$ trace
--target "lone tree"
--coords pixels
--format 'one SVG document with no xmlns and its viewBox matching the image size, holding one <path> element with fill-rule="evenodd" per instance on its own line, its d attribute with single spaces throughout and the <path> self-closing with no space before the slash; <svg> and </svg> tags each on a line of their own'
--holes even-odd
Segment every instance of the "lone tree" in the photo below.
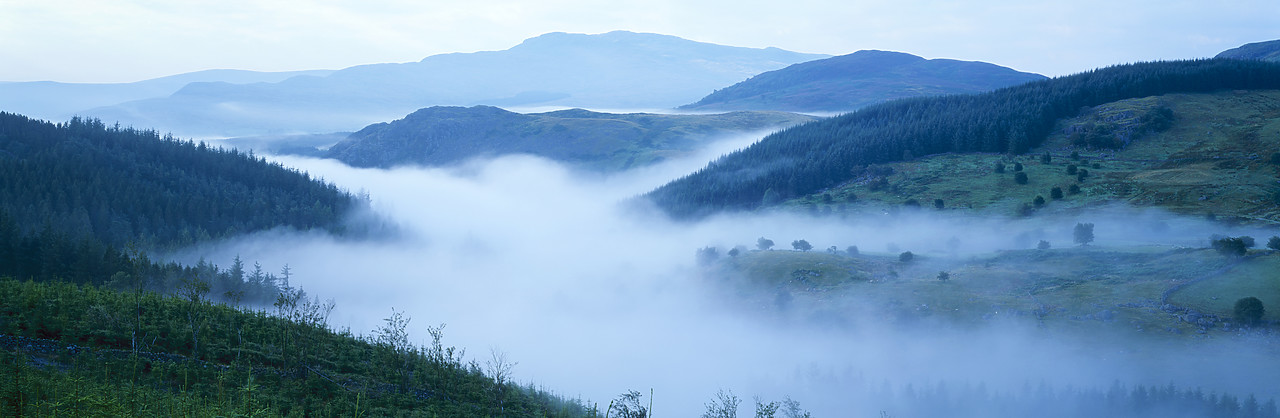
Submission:
<svg viewBox="0 0 1280 418">
<path fill-rule="evenodd" d="M 1223 255 L 1240 257 L 1246 254 L 1248 246 L 1245 240 L 1240 237 L 1211 237 L 1211 247 Z"/>
<path fill-rule="evenodd" d="M 709 265 L 719 258 L 718 250 L 713 246 L 708 246 L 698 249 L 696 252 L 696 259 L 698 264 L 704 266 Z"/>
<path fill-rule="evenodd" d="M 951 276 L 949 272 L 945 271 L 940 271 L 937 276 L 937 279 L 940 281 L 945 282 L 949 281 L 950 277 Z"/>
<path fill-rule="evenodd" d="M 796 250 L 802 251 L 806 252 L 812 249 L 812 245 L 805 240 L 801 239 L 800 240 L 796 240 L 791 243 L 792 247 Z"/>
<path fill-rule="evenodd" d="M 1042 250 L 1046 250 L 1051 248 L 1051 243 L 1045 240 L 1040 240 L 1037 245 L 1037 249 Z"/>
<path fill-rule="evenodd" d="M 1073 239 L 1074 242 L 1083 246 L 1087 245 L 1094 240 L 1094 223 L 1078 223 L 1074 228 Z"/>
<path fill-rule="evenodd" d="M 1233 312 L 1236 319 L 1246 324 L 1251 325 L 1258 324 L 1265 313 L 1265 309 L 1261 301 L 1257 298 L 1252 296 L 1239 299 L 1235 303 Z"/>
<path fill-rule="evenodd" d="M 911 262 L 914 258 L 914 254 L 910 251 L 906 251 L 902 253 L 901 253 L 899 257 L 899 261 L 903 263 Z"/>
<path fill-rule="evenodd" d="M 1272 236 L 1268 242 L 1267 247 L 1273 250 L 1280 250 L 1280 236 Z"/>
<path fill-rule="evenodd" d="M 757 241 L 757 248 L 762 251 L 768 250 L 774 246 L 774 242 L 771 240 L 763 237 L 759 237 Z"/>
</svg>

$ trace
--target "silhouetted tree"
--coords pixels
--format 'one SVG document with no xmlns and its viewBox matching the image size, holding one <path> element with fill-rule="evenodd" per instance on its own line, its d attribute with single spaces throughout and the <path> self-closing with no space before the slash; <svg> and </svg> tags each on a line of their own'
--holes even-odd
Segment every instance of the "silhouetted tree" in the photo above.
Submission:
<svg viewBox="0 0 1280 418">
<path fill-rule="evenodd" d="M 720 390 L 710 402 L 706 404 L 706 411 L 703 413 L 702 418 L 736 418 L 738 409 L 740 403 L 740 399 L 730 391 Z"/>
<path fill-rule="evenodd" d="M 1262 302 L 1257 298 L 1252 296 L 1239 299 L 1235 302 L 1233 312 L 1236 319 L 1246 324 L 1252 325 L 1260 322 L 1265 313 L 1265 309 Z"/>
<path fill-rule="evenodd" d="M 846 254 L 851 256 L 855 256 L 859 254 L 859 250 L 857 246 L 855 245 L 851 245 L 846 248 Z"/>
<path fill-rule="evenodd" d="M 696 259 L 698 264 L 704 266 L 709 265 L 720 257 L 716 248 L 712 246 L 708 246 L 698 249 L 696 252 Z"/>
<path fill-rule="evenodd" d="M 759 237 L 757 241 L 757 248 L 762 251 L 768 250 L 774 246 L 774 242 L 771 240 L 763 237 Z"/>
<path fill-rule="evenodd" d="M 738 247 L 733 247 L 735 248 L 730 249 L 727 254 L 732 258 L 736 258 L 740 253 L 740 251 Z"/>
<path fill-rule="evenodd" d="M 1079 223 L 1074 227 L 1073 236 L 1073 242 L 1085 246 L 1094 241 L 1094 223 Z"/>
<path fill-rule="evenodd" d="M 805 240 L 801 239 L 800 240 L 796 240 L 791 243 L 792 247 L 796 250 L 802 251 L 806 252 L 812 249 L 812 245 Z"/>
<path fill-rule="evenodd" d="M 1037 209 L 1038 208 L 1043 207 L 1046 201 L 1043 197 L 1043 196 L 1038 195 L 1033 199 L 1033 203 Z"/>
<path fill-rule="evenodd" d="M 906 252 L 902 252 L 899 256 L 899 261 L 903 263 L 911 262 L 914 258 L 914 254 L 910 251 L 904 251 Z"/>
<path fill-rule="evenodd" d="M 622 418 L 647 418 L 650 410 L 641 404 L 642 396 L 638 391 L 632 390 L 622 394 L 616 399 L 612 401 L 606 415 Z"/>
<path fill-rule="evenodd" d="M 1026 173 L 1020 171 L 1015 174 L 1015 182 L 1018 184 L 1024 184 L 1022 185 L 1028 184 L 1028 177 Z"/>
<path fill-rule="evenodd" d="M 1267 247 L 1273 250 L 1280 250 L 1280 236 L 1272 236 L 1268 241 Z"/>
<path fill-rule="evenodd" d="M 937 279 L 940 281 L 945 282 L 949 281 L 951 276 L 949 272 L 945 271 L 940 271 L 937 276 Z"/>
<path fill-rule="evenodd" d="M 934 202 L 934 207 L 937 209 L 943 209 L 945 205 L 945 202 L 941 199 L 935 199 Z"/>
<path fill-rule="evenodd" d="M 1236 237 L 1215 237 L 1211 237 L 1211 247 L 1223 255 L 1238 257 L 1247 254 L 1247 247 L 1243 239 Z"/>
<path fill-rule="evenodd" d="M 1044 250 L 1051 248 L 1051 244 L 1048 241 L 1044 240 L 1040 240 L 1037 245 L 1037 249 Z"/>
</svg>

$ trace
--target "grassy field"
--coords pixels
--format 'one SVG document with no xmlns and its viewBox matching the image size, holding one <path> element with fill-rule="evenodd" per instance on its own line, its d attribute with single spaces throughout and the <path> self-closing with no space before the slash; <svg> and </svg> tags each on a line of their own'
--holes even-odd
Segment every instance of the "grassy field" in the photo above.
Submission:
<svg viewBox="0 0 1280 418">
<path fill-rule="evenodd" d="M 770 310 L 810 310 L 799 315 L 850 315 L 891 323 L 908 323 L 932 319 L 960 326 L 977 326 L 993 320 L 1011 318 L 1036 321 L 1043 327 L 1083 333 L 1108 333 L 1156 335 L 1162 338 L 1197 338 L 1233 332 L 1231 305 L 1239 297 L 1257 296 L 1272 310 L 1263 319 L 1274 320 L 1280 307 L 1280 254 L 1264 251 L 1243 262 L 1209 249 L 1146 247 L 1107 248 L 1090 246 L 1058 249 L 1005 251 L 974 257 L 918 256 L 908 263 L 888 255 L 853 255 L 789 251 L 753 251 L 718 262 L 716 274 L 742 284 L 750 304 Z M 1184 320 L 1185 308 L 1216 317 L 1211 324 Z M 1169 289 L 1179 289 L 1170 296 L 1169 306 L 1161 301 Z M 940 272 L 947 272 L 948 280 L 939 280 Z"/>
<path fill-rule="evenodd" d="M 884 165 L 893 174 L 867 175 L 825 191 L 783 203 L 793 209 L 852 214 L 892 211 L 913 199 L 926 208 L 933 208 L 935 199 L 942 199 L 943 211 L 972 210 L 1001 215 L 1026 215 L 1038 212 L 1078 211 L 1091 206 L 1121 202 L 1137 206 L 1154 206 L 1189 215 L 1233 218 L 1261 224 L 1280 224 L 1280 186 L 1277 182 L 1278 167 L 1271 156 L 1280 151 L 1280 91 L 1181 94 L 1126 100 L 1088 109 L 1075 118 L 1063 120 L 1043 146 L 1023 155 L 977 154 L 947 154 Z M 1137 117 L 1163 107 L 1173 111 L 1173 124 L 1163 132 L 1128 135 L 1129 143 L 1120 150 L 1073 147 L 1070 133 L 1102 126 L 1121 132 L 1134 129 Z M 1021 164 L 1028 181 L 1023 185 L 1016 181 L 1015 164 Z M 1069 164 L 1089 172 L 1083 180 L 1067 172 Z M 1054 200 L 1050 191 L 1055 187 L 1062 188 L 1063 198 Z M 1040 208 L 1033 203 L 1038 195 L 1046 201 Z M 1003 174 L 994 170 L 998 162 L 1006 166 Z M 1046 152 L 1052 157 L 1047 164 L 1041 160 Z M 1079 193 L 1069 193 L 1072 185 L 1079 187 Z"/>
</svg>

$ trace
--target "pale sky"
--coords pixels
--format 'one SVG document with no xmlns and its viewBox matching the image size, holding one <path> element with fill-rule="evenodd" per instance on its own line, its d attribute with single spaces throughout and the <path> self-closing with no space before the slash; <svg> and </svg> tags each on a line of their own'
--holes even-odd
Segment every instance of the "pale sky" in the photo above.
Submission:
<svg viewBox="0 0 1280 418">
<path fill-rule="evenodd" d="M 973 2 L 946 1 L 780 0 L 530 0 L 0 0 L 0 81 L 125 82 L 206 69 L 225 68 L 270 71 L 342 68 L 361 64 L 416 61 L 433 54 L 507 49 L 530 37 L 549 32 L 598 33 L 619 30 L 667 34 L 698 41 L 745 47 L 777 47 L 794 51 L 838 55 L 864 49 L 895 50 L 932 58 L 979 60 L 1052 76 L 1069 74 L 1118 63 L 1153 60 L 1208 57 L 1245 43 L 1280 39 L 1280 0 L 1083 0 L 1044 2 L 1009 0 Z"/>
</svg>

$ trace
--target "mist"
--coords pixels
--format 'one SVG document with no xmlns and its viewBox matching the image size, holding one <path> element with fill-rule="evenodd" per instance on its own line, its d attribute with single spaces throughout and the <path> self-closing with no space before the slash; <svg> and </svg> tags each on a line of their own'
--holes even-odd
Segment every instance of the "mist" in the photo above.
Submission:
<svg viewBox="0 0 1280 418">
<path fill-rule="evenodd" d="M 803 315 L 788 315 L 742 302 L 724 281 L 708 279 L 694 260 L 697 247 L 753 246 L 758 237 L 772 238 L 780 249 L 793 239 L 806 239 L 817 249 L 857 245 L 865 252 L 891 253 L 899 249 L 951 258 L 1000 250 L 1032 248 L 1041 238 L 1068 247 L 1075 222 L 1095 222 L 1098 243 L 1204 247 L 1210 233 L 1263 235 L 1258 230 L 1228 230 L 1202 220 L 1120 206 L 1026 219 L 908 212 L 819 217 L 784 212 L 721 215 L 693 223 L 672 222 L 632 199 L 659 185 L 697 169 L 718 156 L 758 140 L 762 133 L 725 139 L 696 156 L 611 175 L 578 172 L 551 161 L 522 155 L 478 160 L 451 167 L 351 168 L 335 161 L 282 156 L 272 158 L 353 191 L 368 191 L 374 214 L 399 227 L 401 235 L 383 240 L 353 240 L 315 232 L 267 231 L 182 251 L 167 257 L 184 263 L 204 259 L 225 267 L 236 256 L 275 271 L 288 264 L 295 284 L 313 296 L 337 302 L 329 326 L 366 336 L 396 309 L 411 317 L 410 338 L 420 345 L 429 342 L 425 327 L 446 324 L 444 344 L 465 348 L 467 357 L 483 364 L 495 350 L 516 361 L 515 380 L 604 406 L 626 390 L 653 391 L 654 416 L 697 416 L 718 389 L 729 389 L 745 400 L 741 413 L 750 414 L 750 400 L 757 395 L 766 401 L 792 397 L 817 416 L 874 416 L 899 401 L 872 395 L 886 386 L 899 392 L 904 385 L 982 384 L 994 393 L 1047 382 L 1057 387 L 1105 387 L 1113 383 L 1187 386 L 1271 398 L 1280 373 L 1268 350 L 1224 340 L 1193 346 L 1158 346 L 1125 340 L 1099 346 L 1075 341 L 1016 318 L 998 319 L 977 328 L 957 329 L 935 324 L 908 328 L 861 319 L 856 309 L 832 313 L 842 318 L 838 325 Z"/>
</svg>

